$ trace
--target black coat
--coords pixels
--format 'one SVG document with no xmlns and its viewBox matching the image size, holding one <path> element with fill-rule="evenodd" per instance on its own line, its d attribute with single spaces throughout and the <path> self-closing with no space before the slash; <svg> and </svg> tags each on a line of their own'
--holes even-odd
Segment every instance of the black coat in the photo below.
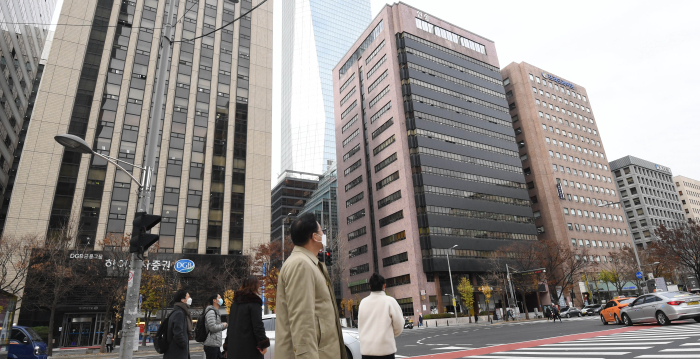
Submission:
<svg viewBox="0 0 700 359">
<path fill-rule="evenodd" d="M 270 342 L 266 335 L 264 326 L 262 320 L 262 299 L 255 294 L 249 293 L 242 293 L 240 296 L 237 292 L 231 307 L 228 321 L 227 338 L 228 359 L 262 359 L 263 357 L 258 348 L 262 349 L 270 347 Z"/>
<path fill-rule="evenodd" d="M 168 349 L 162 358 L 166 359 L 186 359 L 190 358 L 189 345 L 188 320 L 189 320 L 183 309 L 177 306 L 175 306 L 168 319 L 168 326 L 167 337 L 169 345 Z"/>
</svg>

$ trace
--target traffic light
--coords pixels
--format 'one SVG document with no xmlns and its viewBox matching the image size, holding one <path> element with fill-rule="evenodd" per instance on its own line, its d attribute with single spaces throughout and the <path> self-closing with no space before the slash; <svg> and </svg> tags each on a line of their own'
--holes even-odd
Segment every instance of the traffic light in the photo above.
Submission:
<svg viewBox="0 0 700 359">
<path fill-rule="evenodd" d="M 332 264 L 332 254 L 330 250 L 326 250 L 328 251 L 325 251 L 325 262 L 326 266 L 331 266 Z"/>
<path fill-rule="evenodd" d="M 159 240 L 159 235 L 146 233 L 156 225 L 161 222 L 161 216 L 147 214 L 144 212 L 137 212 L 133 221 L 133 228 L 130 243 L 130 253 L 142 253 Z"/>
</svg>

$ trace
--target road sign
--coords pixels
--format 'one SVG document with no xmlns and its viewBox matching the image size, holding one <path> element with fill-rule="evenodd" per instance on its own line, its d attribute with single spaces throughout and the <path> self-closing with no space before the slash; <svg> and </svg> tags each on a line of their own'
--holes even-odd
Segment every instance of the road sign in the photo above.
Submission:
<svg viewBox="0 0 700 359">
<path fill-rule="evenodd" d="M 642 279 L 643 277 L 643 273 L 641 271 L 637 271 L 636 273 L 636 277 L 639 279 Z"/>
</svg>

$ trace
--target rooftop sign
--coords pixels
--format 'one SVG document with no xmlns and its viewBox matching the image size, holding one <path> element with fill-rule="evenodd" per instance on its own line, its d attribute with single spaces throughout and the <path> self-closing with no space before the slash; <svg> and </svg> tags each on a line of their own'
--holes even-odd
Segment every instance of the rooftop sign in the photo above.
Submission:
<svg viewBox="0 0 700 359">
<path fill-rule="evenodd" d="M 562 80 L 550 74 L 543 72 L 542 73 L 543 78 L 548 79 L 561 85 L 570 88 L 570 89 L 575 90 L 575 89 L 574 85 L 568 82 Z"/>
</svg>

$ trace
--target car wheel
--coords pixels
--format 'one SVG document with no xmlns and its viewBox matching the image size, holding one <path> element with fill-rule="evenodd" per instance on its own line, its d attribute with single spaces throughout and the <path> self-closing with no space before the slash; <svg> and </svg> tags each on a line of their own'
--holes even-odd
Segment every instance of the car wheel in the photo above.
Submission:
<svg viewBox="0 0 700 359">
<path fill-rule="evenodd" d="M 623 324 L 617 315 L 614 316 L 615 320 L 615 323 L 619 325 Z"/>
<path fill-rule="evenodd" d="M 351 352 L 346 346 L 345 350 L 346 349 L 347 358 L 349 359 L 353 359 L 353 357 Z"/>
<path fill-rule="evenodd" d="M 623 322 L 625 326 L 629 326 L 633 325 L 632 321 L 631 320 L 627 314 L 623 314 L 622 317 Z"/>
<path fill-rule="evenodd" d="M 670 321 L 668 317 L 662 311 L 658 311 L 656 314 L 657 323 L 662 326 L 669 325 L 670 323 Z"/>
<path fill-rule="evenodd" d="M 601 316 L 600 314 L 600 318 L 603 324 L 604 325 L 608 325 L 608 323 L 602 314 Z"/>
<path fill-rule="evenodd" d="M 700 323 L 700 317 L 695 317 L 694 319 L 695 321 Z"/>
</svg>

